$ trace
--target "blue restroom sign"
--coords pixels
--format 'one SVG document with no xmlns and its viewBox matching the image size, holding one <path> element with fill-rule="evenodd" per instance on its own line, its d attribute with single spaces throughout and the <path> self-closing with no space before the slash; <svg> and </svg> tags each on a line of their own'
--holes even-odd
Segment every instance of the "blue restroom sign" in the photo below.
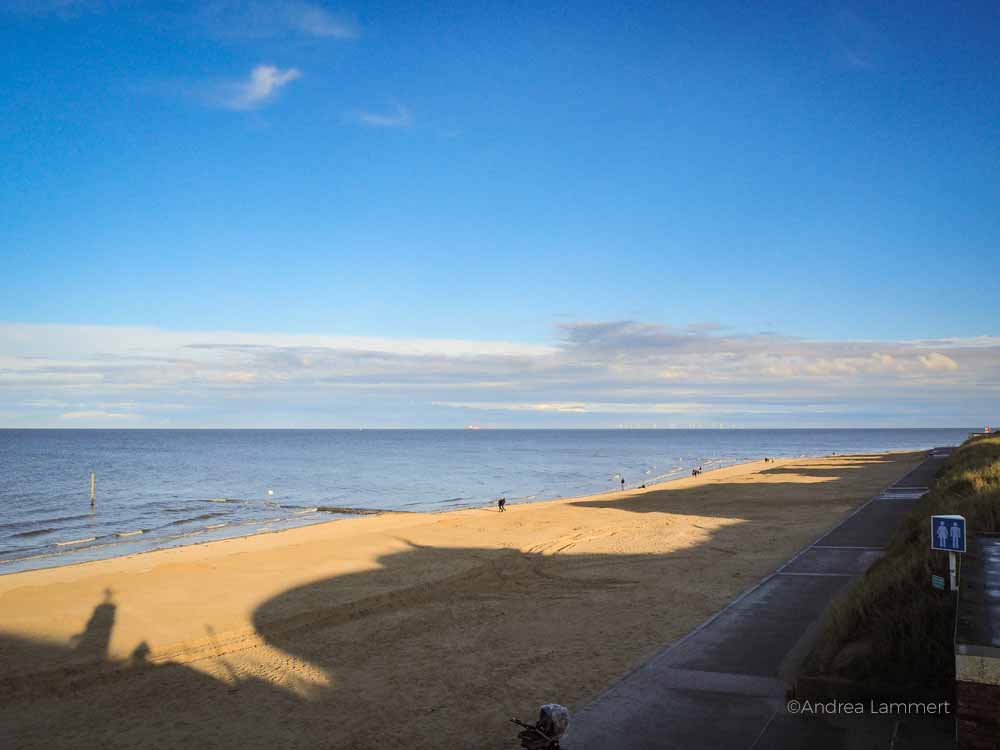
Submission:
<svg viewBox="0 0 1000 750">
<path fill-rule="evenodd" d="M 931 519 L 931 549 L 941 551 L 966 553 L 966 521 L 964 517 L 959 515 L 934 515 Z"/>
</svg>

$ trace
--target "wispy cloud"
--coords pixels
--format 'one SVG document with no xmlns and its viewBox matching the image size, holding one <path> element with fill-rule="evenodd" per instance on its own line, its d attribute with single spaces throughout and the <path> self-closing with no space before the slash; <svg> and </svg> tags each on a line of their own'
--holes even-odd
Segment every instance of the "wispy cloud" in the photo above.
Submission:
<svg viewBox="0 0 1000 750">
<path fill-rule="evenodd" d="M 360 36 L 360 26 L 350 15 L 332 10 L 322 4 L 297 0 L 210 0 L 197 5 L 196 22 L 213 36 L 235 39 L 263 39 L 287 36 L 301 36 L 322 39 L 349 40 Z"/>
<path fill-rule="evenodd" d="M 247 110 L 256 108 L 273 99 L 284 86 L 301 77 L 301 71 L 296 68 L 281 69 L 271 64 L 260 64 L 253 68 L 247 80 L 225 84 L 217 101 L 224 107 L 237 110 Z"/>
<path fill-rule="evenodd" d="M 378 128 L 409 128 L 413 123 L 413 116 L 409 109 L 401 105 L 396 105 L 391 109 L 383 112 L 367 111 L 356 111 L 348 114 L 348 119 L 364 126 Z"/>
<path fill-rule="evenodd" d="M 360 33 L 360 28 L 354 20 L 347 16 L 334 14 L 320 6 L 302 2 L 289 3 L 285 11 L 289 28 L 311 36 L 344 40 L 357 38 Z"/>
<path fill-rule="evenodd" d="M 643 414 L 647 415 L 660 414 L 696 414 L 710 408 L 709 404 L 694 402 L 667 403 L 591 402 L 516 402 L 488 401 L 486 402 L 435 402 L 435 405 L 464 409 L 494 411 L 518 411 L 581 414 Z"/>
<path fill-rule="evenodd" d="M 559 326 L 551 344 L 433 339 L 411 339 L 208 331 L 180 332 L 152 328 L 0 324 L 0 401 L 21 425 L 106 422 L 128 414 L 136 423 L 187 426 L 443 426 L 466 423 L 470 411 L 490 413 L 491 424 L 605 426 L 617 415 L 677 424 L 804 425 L 974 425 L 1000 410 L 1000 338 L 990 336 L 909 341 L 818 341 L 774 334 L 738 334 L 714 325 L 675 327 L 638 321 L 582 321 Z"/>
<path fill-rule="evenodd" d="M 100 410 L 81 410 L 66 412 L 60 415 L 61 420 L 74 421 L 85 421 L 89 422 L 100 421 L 112 421 L 116 422 L 137 420 L 139 415 L 131 413 L 119 413 Z"/>
<path fill-rule="evenodd" d="M 7 11 L 23 15 L 38 16 L 53 15 L 64 19 L 77 17 L 86 13 L 103 10 L 104 4 L 101 0 L 6 0 L 0 4 L 0 11 Z"/>
<path fill-rule="evenodd" d="M 860 71 L 874 68 L 880 50 L 886 46 L 882 35 L 870 21 L 854 12 L 842 9 L 834 15 L 831 24 L 831 42 L 837 63 Z"/>
<path fill-rule="evenodd" d="M 172 3 L 133 3 L 126 0 L 0 0 L 0 11 L 26 16 L 52 16 L 63 19 L 71 19 L 95 12 L 136 7 L 141 11 L 141 17 L 161 27 L 169 27 L 178 30 L 192 30 L 221 40 L 244 41 L 287 38 L 302 38 L 320 40 L 351 40 L 360 37 L 361 27 L 351 14 L 328 7 L 325 3 L 302 0 L 182 0 Z"/>
</svg>

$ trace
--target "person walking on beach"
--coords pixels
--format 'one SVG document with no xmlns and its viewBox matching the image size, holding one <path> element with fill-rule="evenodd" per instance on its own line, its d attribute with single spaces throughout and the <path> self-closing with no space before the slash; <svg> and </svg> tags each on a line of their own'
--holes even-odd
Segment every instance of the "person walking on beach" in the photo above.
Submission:
<svg viewBox="0 0 1000 750">
<path fill-rule="evenodd" d="M 505 512 L 505 507 L 506 501 L 505 497 L 501 497 L 498 501 L 498 512 Z"/>
<path fill-rule="evenodd" d="M 625 480 L 623 476 L 621 476 L 621 490 L 624 491 L 625 487 Z"/>
</svg>

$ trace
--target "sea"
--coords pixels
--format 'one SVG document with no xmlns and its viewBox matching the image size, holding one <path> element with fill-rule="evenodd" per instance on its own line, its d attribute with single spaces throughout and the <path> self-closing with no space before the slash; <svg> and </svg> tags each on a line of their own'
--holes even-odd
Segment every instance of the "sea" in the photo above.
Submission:
<svg viewBox="0 0 1000 750">
<path fill-rule="evenodd" d="M 75 563 L 224 538 L 265 533 L 377 511 L 436 512 L 487 505 L 504 495 L 509 504 L 595 493 L 619 488 L 623 477 L 628 487 L 666 482 L 690 474 L 693 467 L 712 469 L 765 457 L 792 457 L 919 450 L 962 443 L 970 429 L 538 430 L 56 430 L 0 429 L 0 574 Z M 91 506 L 91 475 L 94 479 L 94 500 Z"/>
</svg>

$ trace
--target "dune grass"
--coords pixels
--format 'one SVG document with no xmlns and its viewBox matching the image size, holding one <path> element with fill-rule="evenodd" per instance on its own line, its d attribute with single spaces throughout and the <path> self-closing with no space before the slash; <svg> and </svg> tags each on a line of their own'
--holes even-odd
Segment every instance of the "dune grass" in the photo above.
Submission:
<svg viewBox="0 0 1000 750">
<path fill-rule="evenodd" d="M 931 573 L 947 576 L 947 554 L 930 551 L 930 516 L 934 514 L 958 514 L 966 517 L 969 534 L 1000 531 L 1000 436 L 973 436 L 955 451 L 925 497 L 921 499 L 899 529 L 885 556 L 832 604 L 815 647 L 805 666 L 806 673 L 825 675 L 891 688 L 949 691 L 954 679 L 954 660 L 952 650 L 955 610 L 955 594 L 931 588 Z"/>
</svg>

